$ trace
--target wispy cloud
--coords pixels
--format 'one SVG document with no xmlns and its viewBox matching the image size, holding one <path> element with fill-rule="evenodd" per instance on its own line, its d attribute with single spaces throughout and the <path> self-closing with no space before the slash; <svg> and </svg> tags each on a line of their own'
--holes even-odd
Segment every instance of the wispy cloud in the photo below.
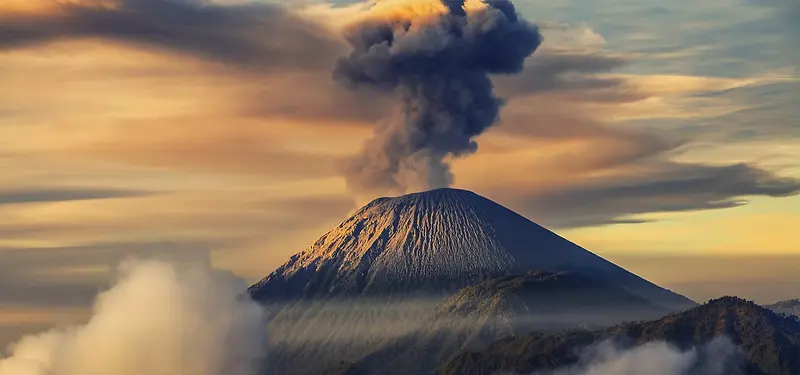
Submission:
<svg viewBox="0 0 800 375">
<path fill-rule="evenodd" d="M 339 45 L 325 28 L 302 18 L 277 5 L 253 3 L 241 5 L 221 5 L 187 1 L 140 0 L 121 0 L 86 4 L 79 2 L 55 2 L 50 10 L 35 12 L 4 12 L 0 19 L 0 27 L 4 31 L 0 39 L 0 48 L 10 49 L 67 39 L 84 38 L 99 38 L 196 56 L 208 60 L 255 68 L 259 70 L 308 68 L 306 69 L 326 69 L 340 50 Z"/>
<path fill-rule="evenodd" d="M 150 194 L 150 192 L 130 190 L 101 189 L 97 188 L 49 188 L 33 187 L 28 188 L 0 189 L 0 205 L 7 204 L 19 204 L 41 202 L 54 202 L 105 199 L 112 198 L 118 198 L 142 196 Z"/>
<path fill-rule="evenodd" d="M 514 204 L 534 217 L 558 227 L 575 227 L 610 224 L 645 222 L 649 220 L 636 215 L 660 212 L 696 211 L 737 207 L 748 203 L 745 197 L 760 195 L 783 197 L 796 194 L 800 191 L 800 184 L 797 180 L 777 177 L 763 170 L 744 164 L 725 166 L 671 163 L 656 163 L 649 167 L 645 165 L 634 175 L 621 175 L 587 179 L 557 191 L 548 191 L 526 197 L 512 198 Z"/>
<path fill-rule="evenodd" d="M 693 160 L 689 154 L 695 144 L 709 141 L 707 135 L 733 130 L 733 125 L 697 129 L 657 127 L 659 121 L 691 121 L 701 124 L 735 118 L 741 111 L 730 98 L 714 101 L 719 93 L 735 93 L 745 91 L 767 91 L 776 84 L 793 84 L 782 77 L 731 78 L 660 75 L 623 74 L 616 72 L 637 61 L 631 57 L 610 55 L 591 49 L 564 52 L 545 51 L 535 59 L 520 81 L 498 79 L 498 88 L 517 94 L 503 113 L 502 125 L 492 133 L 494 147 L 481 160 L 465 161 L 469 168 L 456 168 L 464 182 L 543 223 L 555 227 L 578 227 L 650 221 L 646 214 L 657 213 L 695 211 L 739 207 L 755 196 L 785 197 L 800 193 L 800 180 L 775 173 L 750 160 L 742 159 L 735 163 L 718 160 Z M 493 175 L 498 163 L 526 173 L 510 180 L 481 178 L 487 174 Z M 756 128 L 742 124 L 738 129 L 767 134 L 772 123 Z M 696 98 L 701 106 L 708 100 L 717 108 L 706 109 L 693 103 Z M 569 29 L 559 29 L 560 34 L 574 32 Z M 773 126 L 786 130 L 785 122 Z M 791 121 L 791 117 L 782 116 L 784 121 Z"/>
</svg>

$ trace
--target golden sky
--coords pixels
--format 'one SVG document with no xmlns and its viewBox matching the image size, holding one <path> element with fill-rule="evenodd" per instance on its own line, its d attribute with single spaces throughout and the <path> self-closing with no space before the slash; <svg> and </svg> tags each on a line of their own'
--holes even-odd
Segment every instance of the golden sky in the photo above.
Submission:
<svg viewBox="0 0 800 375">
<path fill-rule="evenodd" d="M 334 60 L 347 51 L 340 28 L 369 7 L 359 2 L 303 2 L 288 8 L 269 3 L 217 2 L 202 6 L 187 2 L 129 0 L 123 1 L 0 1 L 0 269 L 0 326 L 39 323 L 54 316 L 73 317 L 108 278 L 108 267 L 131 253 L 211 257 L 217 264 L 252 280 L 262 277 L 374 197 L 350 192 L 341 173 L 341 161 L 354 154 L 373 133 L 374 125 L 393 113 L 397 101 L 391 94 L 346 89 L 331 79 Z M 497 92 L 508 100 L 498 125 L 478 138 L 479 152 L 452 161 L 456 187 L 472 190 L 504 205 L 651 280 L 697 299 L 728 292 L 739 281 L 745 297 L 761 300 L 796 297 L 800 276 L 785 260 L 800 255 L 800 196 L 800 130 L 798 57 L 786 48 L 792 44 L 785 31 L 798 31 L 797 19 L 783 17 L 786 9 L 725 0 L 703 3 L 679 1 L 662 9 L 630 0 L 592 9 L 554 1 L 517 1 L 520 13 L 540 25 L 546 41 L 518 76 L 494 78 Z M 758 258 L 760 266 L 740 269 Z"/>
</svg>

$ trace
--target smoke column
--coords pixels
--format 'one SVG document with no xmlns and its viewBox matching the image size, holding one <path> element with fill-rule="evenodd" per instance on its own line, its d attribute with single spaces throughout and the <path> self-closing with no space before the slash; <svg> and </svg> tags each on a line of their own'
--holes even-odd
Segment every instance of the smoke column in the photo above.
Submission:
<svg viewBox="0 0 800 375">
<path fill-rule="evenodd" d="M 86 325 L 26 337 L 12 345 L 6 358 L 0 357 L 0 375 L 256 375 L 264 373 L 262 362 L 267 350 L 266 322 L 263 309 L 249 298 L 241 298 L 246 285 L 240 280 L 227 273 L 215 270 L 207 265 L 183 269 L 160 261 L 125 263 L 121 276 L 112 288 L 98 296 L 90 319 Z"/>
<path fill-rule="evenodd" d="M 497 122 L 503 101 L 494 94 L 490 74 L 512 74 L 522 71 L 525 59 L 534 53 L 543 40 L 538 28 L 519 17 L 513 4 L 507 0 L 385 0 L 377 2 L 365 17 L 347 30 L 346 37 L 353 50 L 349 55 L 338 59 L 333 77 L 347 88 L 367 87 L 394 92 L 400 101 L 399 113 L 379 124 L 373 136 L 358 155 L 347 161 L 345 171 L 349 188 L 359 192 L 404 192 L 451 186 L 454 180 L 447 160 L 477 152 L 477 144 L 474 139 Z"/>
</svg>

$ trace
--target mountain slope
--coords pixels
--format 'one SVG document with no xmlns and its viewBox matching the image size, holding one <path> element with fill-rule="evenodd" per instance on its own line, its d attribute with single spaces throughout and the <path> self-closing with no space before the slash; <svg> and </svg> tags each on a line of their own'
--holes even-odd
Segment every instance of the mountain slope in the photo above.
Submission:
<svg viewBox="0 0 800 375">
<path fill-rule="evenodd" d="M 569 272 L 556 273 L 532 271 L 524 274 L 491 279 L 472 287 L 468 287 L 439 304 L 427 324 L 414 332 L 388 343 L 356 363 L 338 368 L 339 373 L 350 371 L 359 371 L 364 374 L 396 375 L 415 374 L 428 374 L 463 350 L 478 350 L 503 337 L 523 334 L 534 330 L 553 331 L 579 326 L 599 328 L 606 327 L 627 320 L 638 320 L 663 316 L 667 311 L 654 305 L 650 301 L 632 294 L 623 288 L 578 274 Z"/>
<path fill-rule="evenodd" d="M 436 317 L 501 317 L 510 320 L 520 317 L 533 315 L 538 317 L 541 324 L 550 327 L 562 325 L 558 322 L 569 322 L 567 326 L 574 326 L 578 323 L 592 325 L 605 325 L 604 319 L 620 321 L 628 319 L 638 320 L 645 316 L 658 317 L 670 312 L 663 308 L 659 308 L 650 301 L 614 284 L 573 272 L 565 271 L 555 273 L 543 271 L 530 271 L 523 274 L 503 277 L 488 280 L 475 286 L 467 287 L 442 302 L 437 309 Z"/>
<path fill-rule="evenodd" d="M 652 284 L 564 239 L 544 228 L 492 201 L 468 191 L 453 189 L 440 189 L 393 198 L 379 198 L 364 207 L 301 253 L 294 256 L 285 264 L 249 289 L 254 298 L 264 300 L 341 297 L 346 296 L 383 296 L 391 294 L 447 294 L 493 277 L 517 274 L 536 269 L 550 271 L 573 270 L 620 285 L 663 306 L 681 308 L 693 305 L 690 300 Z"/>
<path fill-rule="evenodd" d="M 800 316 L 800 299 L 793 299 L 775 303 L 770 305 L 764 306 L 776 312 L 789 315 L 793 315 Z"/>
<path fill-rule="evenodd" d="M 271 340 L 275 341 L 271 353 L 271 368 L 281 375 L 305 374 L 327 368 L 340 361 L 355 362 L 385 345 L 402 344 L 398 339 L 411 337 L 425 328 L 437 304 L 461 289 L 493 278 L 521 274 L 531 270 L 542 270 L 552 272 L 569 271 L 613 285 L 659 306 L 674 310 L 694 305 L 690 300 L 655 285 L 595 255 L 496 203 L 468 191 L 452 189 L 439 189 L 393 198 L 379 198 L 359 210 L 304 251 L 291 257 L 288 262 L 249 289 L 251 296 L 269 307 Z M 494 325 L 486 337 L 494 340 Z M 442 341 L 453 337 L 443 331 Z M 428 338 L 424 342 L 438 342 Z"/>
<path fill-rule="evenodd" d="M 682 348 L 686 348 L 710 342 L 715 337 L 726 336 L 740 347 L 745 360 L 741 373 L 748 375 L 800 375 L 800 321 L 783 317 L 754 303 L 731 297 L 726 297 L 678 314 L 673 314 L 655 321 L 624 324 L 610 329 L 594 331 L 577 331 L 550 335 L 539 333 L 497 341 L 485 350 L 479 352 L 463 353 L 442 368 L 442 375 L 463 375 L 492 374 L 497 372 L 518 373 L 527 373 L 571 365 L 577 362 L 576 349 L 611 340 L 622 343 L 627 342 L 629 346 L 658 341 L 665 341 Z"/>
</svg>

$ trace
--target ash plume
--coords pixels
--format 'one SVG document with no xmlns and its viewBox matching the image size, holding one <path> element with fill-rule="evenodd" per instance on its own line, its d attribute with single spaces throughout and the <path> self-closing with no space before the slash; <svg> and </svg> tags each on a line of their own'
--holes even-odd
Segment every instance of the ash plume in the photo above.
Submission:
<svg viewBox="0 0 800 375">
<path fill-rule="evenodd" d="M 538 28 L 520 18 L 513 4 L 507 0 L 413 0 L 409 1 L 385 0 L 376 3 L 368 16 L 350 28 L 346 36 L 352 50 L 349 55 L 338 60 L 334 72 L 334 78 L 348 88 L 366 87 L 393 92 L 400 101 L 398 114 L 381 122 L 358 155 L 348 160 L 344 167 L 349 188 L 359 192 L 391 192 L 398 193 L 450 186 L 453 182 L 449 159 L 477 152 L 475 138 L 497 122 L 503 100 L 495 95 L 489 74 L 513 74 L 522 71 L 524 61 L 541 45 L 542 38 Z"/>
</svg>

